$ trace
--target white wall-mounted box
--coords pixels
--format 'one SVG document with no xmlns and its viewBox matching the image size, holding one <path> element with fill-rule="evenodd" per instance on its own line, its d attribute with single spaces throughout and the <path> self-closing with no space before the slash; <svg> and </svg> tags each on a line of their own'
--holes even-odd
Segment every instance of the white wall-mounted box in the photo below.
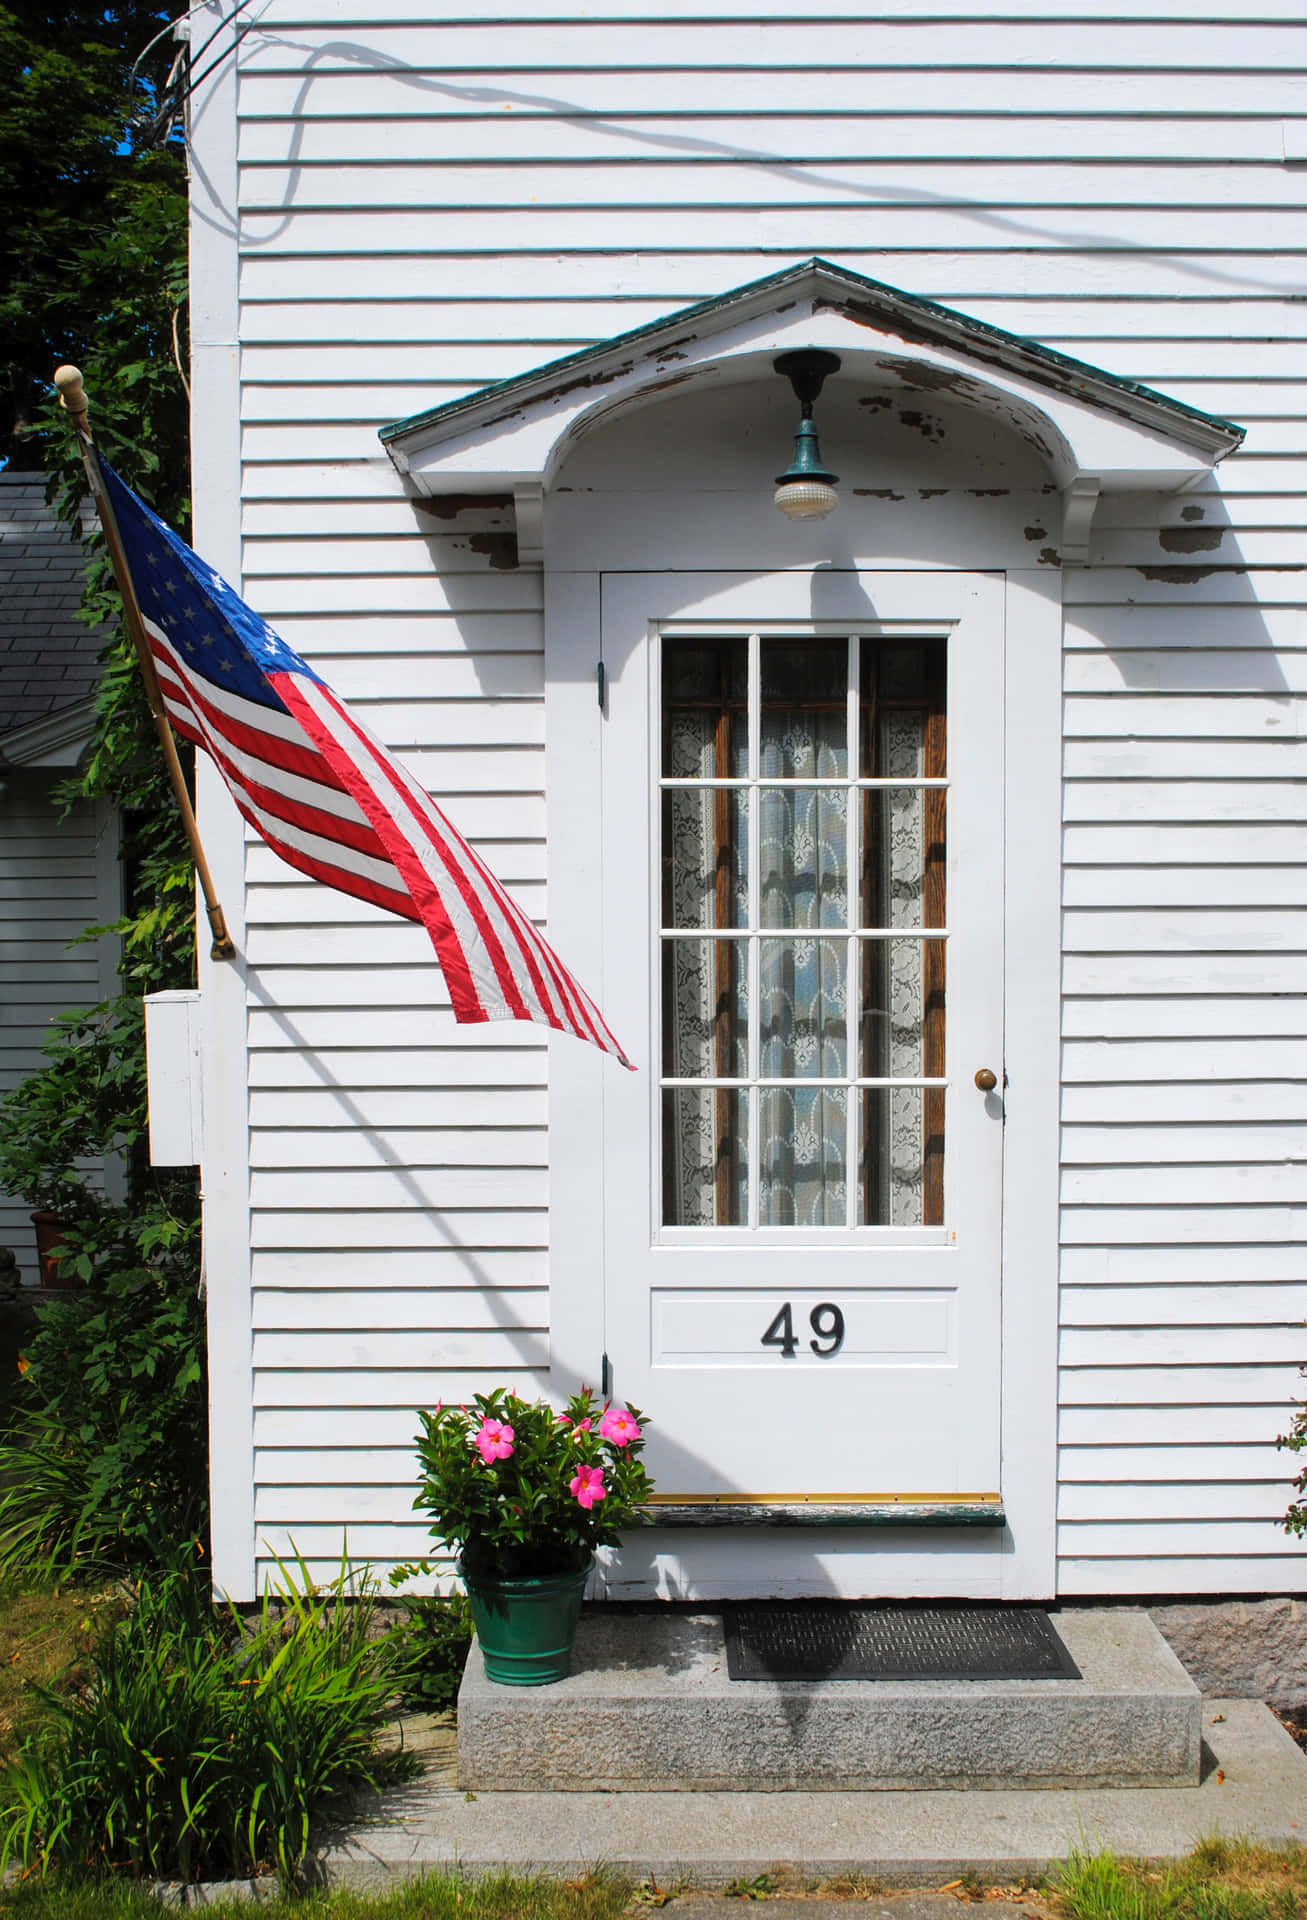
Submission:
<svg viewBox="0 0 1307 1920">
<path fill-rule="evenodd" d="M 199 1053 L 200 1031 L 200 992 L 193 989 L 160 992 L 145 997 L 146 1046 L 150 1163 L 156 1166 L 198 1165 L 201 1157 L 202 1099 Z"/>
</svg>

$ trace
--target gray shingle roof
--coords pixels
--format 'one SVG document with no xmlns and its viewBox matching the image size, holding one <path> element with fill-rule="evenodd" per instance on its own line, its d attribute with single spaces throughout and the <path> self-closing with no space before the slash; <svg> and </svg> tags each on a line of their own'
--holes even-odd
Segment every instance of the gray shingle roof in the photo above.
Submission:
<svg viewBox="0 0 1307 1920">
<path fill-rule="evenodd" d="M 0 742 L 10 733 L 87 699 L 98 676 L 97 656 L 107 636 L 83 626 L 76 616 L 82 593 L 84 554 L 78 542 L 45 502 L 45 478 L 40 474 L 0 472 Z"/>
</svg>

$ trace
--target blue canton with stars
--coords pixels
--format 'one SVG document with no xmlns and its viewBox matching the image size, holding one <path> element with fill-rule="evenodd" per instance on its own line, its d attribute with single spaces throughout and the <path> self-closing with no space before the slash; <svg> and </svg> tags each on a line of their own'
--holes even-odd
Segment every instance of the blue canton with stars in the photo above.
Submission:
<svg viewBox="0 0 1307 1920">
<path fill-rule="evenodd" d="M 265 676 L 274 672 L 291 672 L 322 683 L 300 656 L 209 567 L 150 510 L 101 457 L 99 464 L 118 524 L 132 580 L 143 614 L 162 629 L 187 663 L 215 685 L 251 701 L 284 712 L 289 711 Z"/>
</svg>

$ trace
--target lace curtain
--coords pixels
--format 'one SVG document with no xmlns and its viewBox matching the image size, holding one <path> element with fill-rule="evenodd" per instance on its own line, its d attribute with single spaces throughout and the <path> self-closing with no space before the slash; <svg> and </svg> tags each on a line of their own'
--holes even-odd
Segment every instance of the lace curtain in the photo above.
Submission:
<svg viewBox="0 0 1307 1920">
<path fill-rule="evenodd" d="M 860 1059 L 851 1062 L 846 983 L 849 963 L 848 788 L 769 788 L 769 778 L 848 777 L 844 712 L 764 711 L 759 739 L 760 785 L 754 790 L 675 789 L 664 794 L 665 913 L 672 928 L 710 930 L 749 925 L 747 854 L 750 805 L 759 808 L 757 1023 L 760 1077 L 792 1083 L 757 1090 L 758 1217 L 760 1225 L 845 1225 L 847 1218 L 848 1091 L 802 1082 L 845 1075 L 918 1076 L 924 1072 L 924 963 L 920 938 L 860 942 Z M 665 1071 L 674 1078 L 747 1076 L 750 1009 L 746 941 L 703 938 L 670 940 L 664 981 Z M 745 1090 L 669 1088 L 664 1095 L 666 1219 L 682 1225 L 742 1224 L 748 1220 L 748 1102 Z M 863 1100 L 857 1217 L 864 1224 L 917 1225 L 923 1220 L 923 1102 L 919 1089 L 899 1088 L 854 1094 Z M 862 918 L 866 924 L 919 929 L 924 923 L 925 830 L 922 789 L 873 790 L 863 801 Z M 875 765 L 881 775 L 918 778 L 924 770 L 925 715 L 910 708 L 886 708 L 876 722 Z M 711 780 L 718 764 L 717 725 L 712 713 L 674 710 L 668 716 L 667 773 Z"/>
</svg>

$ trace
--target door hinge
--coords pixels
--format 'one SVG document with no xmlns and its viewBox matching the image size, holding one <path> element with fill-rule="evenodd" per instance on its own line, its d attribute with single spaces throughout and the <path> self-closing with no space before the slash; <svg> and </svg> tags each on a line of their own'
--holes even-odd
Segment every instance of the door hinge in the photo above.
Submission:
<svg viewBox="0 0 1307 1920">
<path fill-rule="evenodd" d="M 606 672 L 604 663 L 601 658 L 596 665 L 596 680 L 597 700 L 600 711 L 604 712 L 606 705 Z"/>
<path fill-rule="evenodd" d="M 611 1400 L 612 1388 L 612 1375 L 609 1357 L 606 1351 L 602 1354 L 601 1365 L 601 1381 L 600 1390 L 602 1399 L 606 1401 Z"/>
</svg>

